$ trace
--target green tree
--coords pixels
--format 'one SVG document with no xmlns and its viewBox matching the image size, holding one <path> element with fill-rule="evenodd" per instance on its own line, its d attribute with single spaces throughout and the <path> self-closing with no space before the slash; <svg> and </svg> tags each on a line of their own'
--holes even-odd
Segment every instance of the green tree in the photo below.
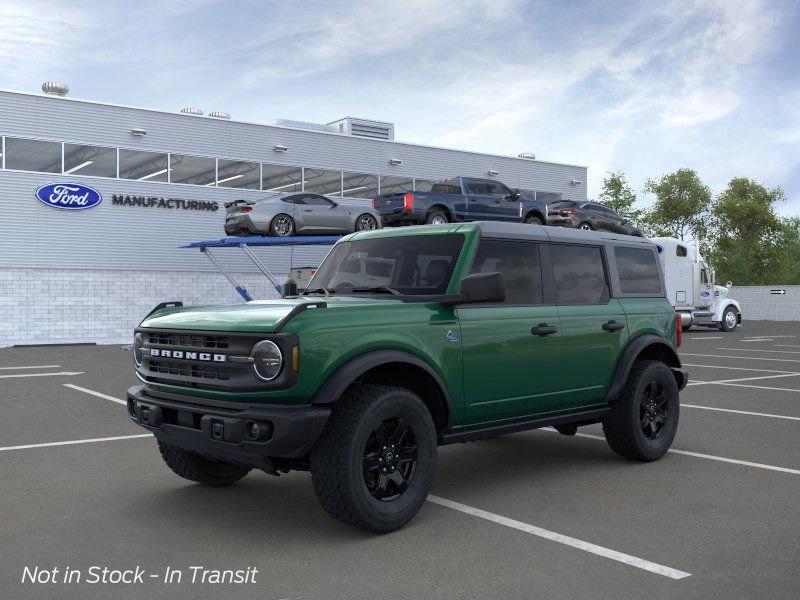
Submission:
<svg viewBox="0 0 800 600">
<path fill-rule="evenodd" d="M 713 244 L 709 257 L 716 270 L 719 281 L 731 280 L 740 285 L 751 285 L 780 283 L 776 278 L 791 277 L 790 272 L 797 269 L 790 264 L 796 257 L 796 247 L 798 243 L 798 222 L 790 220 L 782 221 L 775 213 L 774 203 L 786 199 L 781 188 L 768 188 L 746 177 L 738 177 L 731 180 L 726 188 L 715 200 L 712 208 Z"/>
<path fill-rule="evenodd" d="M 684 168 L 663 176 L 658 180 L 648 180 L 644 187 L 644 192 L 655 194 L 655 204 L 644 216 L 645 225 L 649 234 L 676 237 L 682 240 L 693 239 L 702 241 L 708 234 L 708 212 L 712 198 L 710 189 L 704 185 L 694 170 Z"/>
<path fill-rule="evenodd" d="M 603 182 L 603 187 L 598 199 L 603 205 L 615 211 L 622 216 L 634 222 L 638 222 L 641 218 L 642 214 L 641 210 L 633 208 L 637 198 L 635 194 L 632 190 L 623 172 L 619 171 L 617 172 L 608 172 L 606 177 Z"/>
</svg>

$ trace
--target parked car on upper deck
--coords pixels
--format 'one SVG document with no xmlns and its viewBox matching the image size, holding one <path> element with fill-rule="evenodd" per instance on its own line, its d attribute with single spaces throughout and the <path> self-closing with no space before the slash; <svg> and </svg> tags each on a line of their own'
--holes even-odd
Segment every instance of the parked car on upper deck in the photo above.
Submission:
<svg viewBox="0 0 800 600">
<path fill-rule="evenodd" d="M 568 200 L 559 200 L 550 204 L 549 208 L 548 225 L 561 226 L 587 230 L 601 230 L 642 237 L 643 233 L 628 220 L 621 216 L 613 210 L 598 203 L 586 202 L 579 202 Z"/>
<path fill-rule="evenodd" d="M 334 199 L 315 193 L 300 192 L 302 193 L 276 194 L 267 198 L 256 200 L 239 200 L 225 204 L 226 212 L 225 231 L 226 235 L 269 235 L 283 237 L 299 234 L 339 234 L 343 235 L 359 231 L 373 230 L 381 227 L 381 217 L 379 212 L 359 199 L 338 198 Z"/>
<path fill-rule="evenodd" d="M 430 192 L 401 192 L 381 195 L 373 201 L 373 207 L 380 212 L 384 225 L 443 224 L 450 222 L 481 221 L 500 221 L 545 224 L 547 220 L 547 205 L 532 194 L 511 189 L 497 180 L 456 177 L 434 183 Z"/>
</svg>

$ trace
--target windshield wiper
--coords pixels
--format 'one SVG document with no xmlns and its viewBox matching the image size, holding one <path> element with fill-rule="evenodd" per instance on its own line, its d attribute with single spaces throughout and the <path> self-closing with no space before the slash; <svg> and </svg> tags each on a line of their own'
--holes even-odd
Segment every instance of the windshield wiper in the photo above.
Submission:
<svg viewBox="0 0 800 600">
<path fill-rule="evenodd" d="M 377 286 L 375 287 L 368 287 L 354 288 L 350 291 L 357 293 L 389 293 L 395 295 L 401 295 L 400 292 L 392 288 L 385 286 Z"/>
<path fill-rule="evenodd" d="M 318 288 L 308 289 L 304 290 L 302 295 L 317 294 L 321 293 L 327 296 L 328 295 L 335 293 L 334 290 L 330 290 L 324 287 L 322 288 Z"/>
</svg>

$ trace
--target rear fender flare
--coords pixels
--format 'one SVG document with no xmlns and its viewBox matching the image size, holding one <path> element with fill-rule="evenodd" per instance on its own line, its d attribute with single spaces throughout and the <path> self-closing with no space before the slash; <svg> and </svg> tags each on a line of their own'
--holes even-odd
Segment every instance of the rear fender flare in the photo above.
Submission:
<svg viewBox="0 0 800 600">
<path fill-rule="evenodd" d="M 654 354 L 664 361 L 672 370 L 679 388 L 682 389 L 686 383 L 686 373 L 681 367 L 680 359 L 672 343 L 664 338 L 654 334 L 644 334 L 633 339 L 628 343 L 619 360 L 606 399 L 608 403 L 612 403 L 619 397 L 627 382 L 630 371 L 635 361 L 645 354 Z"/>
</svg>

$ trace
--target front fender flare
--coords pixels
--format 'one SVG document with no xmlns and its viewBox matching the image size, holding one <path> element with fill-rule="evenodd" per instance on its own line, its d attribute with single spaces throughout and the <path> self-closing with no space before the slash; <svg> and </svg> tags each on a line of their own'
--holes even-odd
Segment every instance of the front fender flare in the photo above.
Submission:
<svg viewBox="0 0 800 600">
<path fill-rule="evenodd" d="M 369 351 L 354 358 L 339 367 L 325 382 L 312 400 L 312 404 L 330 404 L 336 402 L 353 382 L 359 377 L 371 369 L 389 363 L 403 363 L 421 368 L 431 377 L 438 387 L 447 405 L 448 413 L 452 414 L 452 403 L 447 389 L 438 373 L 425 361 L 410 353 L 398 350 L 378 350 Z"/>
<path fill-rule="evenodd" d="M 620 395 L 627 381 L 631 369 L 634 363 L 645 350 L 653 349 L 665 358 L 675 377 L 679 389 L 683 389 L 688 381 L 688 372 L 682 368 L 680 360 L 672 343 L 660 336 L 653 334 L 644 334 L 629 341 L 618 362 L 606 399 L 608 403 L 614 402 Z"/>
</svg>

